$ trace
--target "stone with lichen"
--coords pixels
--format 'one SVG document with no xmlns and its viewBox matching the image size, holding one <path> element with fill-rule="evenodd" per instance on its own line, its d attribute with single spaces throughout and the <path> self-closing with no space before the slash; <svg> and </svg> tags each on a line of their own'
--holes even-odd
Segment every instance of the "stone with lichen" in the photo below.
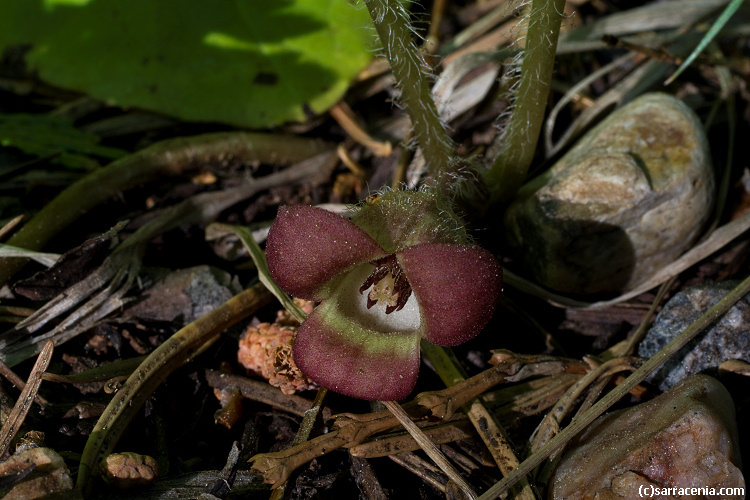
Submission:
<svg viewBox="0 0 750 500">
<path fill-rule="evenodd" d="M 688 375 L 710 370 L 717 370 L 720 364 L 729 360 L 742 360 L 750 362 L 750 296 L 746 296 L 738 301 L 724 316 L 710 326 L 669 359 L 649 377 L 649 381 L 659 386 L 663 390 L 667 390 Z M 638 356 L 647 358 L 652 356 L 703 314 L 737 285 L 737 280 L 720 283 L 695 286 L 682 291 L 670 299 L 656 318 L 652 326 L 639 346 Z"/>
<path fill-rule="evenodd" d="M 284 394 L 293 394 L 298 391 L 309 390 L 317 387 L 312 381 L 305 377 L 296 365 L 292 356 L 292 344 L 296 330 L 295 326 L 283 326 L 276 323 L 262 323 L 257 326 L 252 326 L 248 328 L 239 341 L 238 360 L 246 369 L 267 379 L 272 386 L 279 387 Z"/>
<path fill-rule="evenodd" d="M 201 265 L 190 268 L 174 270 L 155 269 L 147 279 L 155 281 L 147 289 L 140 300 L 126 309 L 126 315 L 145 320 L 173 322 L 179 325 L 186 325 L 221 305 L 240 292 L 242 288 L 234 277 L 220 269 L 205 265 Z"/>
<path fill-rule="evenodd" d="M 620 292 L 634 288 L 677 257 L 696 239 L 709 215 L 712 202 L 714 181 L 707 140 L 701 124 L 691 109 L 678 99 L 666 94 L 655 93 L 645 95 L 616 111 L 588 133 L 548 171 L 524 185 L 507 211 L 505 221 L 507 238 L 519 257 L 541 284 L 556 290 L 573 293 Z"/>
<path fill-rule="evenodd" d="M 653 487 L 660 488 L 744 488 L 745 483 L 741 470 L 734 405 L 728 391 L 715 379 L 702 375 L 695 375 L 683 381 L 671 390 L 650 401 L 631 408 L 610 413 L 596 420 L 570 444 L 552 478 L 548 498 L 555 500 L 607 500 L 640 498 Z M 709 498 L 707 495 L 685 496 L 666 494 L 654 498 Z M 741 499 L 738 495 L 717 496 L 710 498 Z"/>
</svg>

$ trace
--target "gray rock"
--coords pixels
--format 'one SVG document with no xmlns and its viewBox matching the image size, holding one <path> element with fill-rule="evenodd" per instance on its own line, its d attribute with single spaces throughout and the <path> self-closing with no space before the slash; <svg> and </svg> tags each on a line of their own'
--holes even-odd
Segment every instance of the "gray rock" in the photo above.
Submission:
<svg viewBox="0 0 750 500">
<path fill-rule="evenodd" d="M 728 392 L 719 382 L 709 376 L 697 375 L 686 379 L 671 390 L 648 402 L 623 410 L 616 411 L 599 418 L 571 442 L 552 478 L 548 498 L 556 500 L 601 500 L 651 498 L 718 498 L 727 499 L 744 498 L 745 481 L 741 471 L 734 405 Z M 742 488 L 743 495 L 733 494 L 718 495 L 720 488 Z M 678 488 L 704 488 L 703 493 L 679 493 Z M 665 488 L 676 488 L 669 493 Z"/>
<path fill-rule="evenodd" d="M 205 265 L 201 265 L 190 268 L 174 270 L 161 270 L 154 283 L 143 293 L 144 297 L 125 311 L 126 316 L 148 320 L 175 322 L 181 325 L 186 325 L 226 302 L 243 289 L 236 280 L 223 270 Z"/>
<path fill-rule="evenodd" d="M 678 99 L 666 94 L 654 93 L 645 95 L 616 111 L 588 133 L 548 171 L 524 185 L 507 211 L 505 222 L 507 239 L 538 282 L 550 288 L 571 293 L 619 292 L 634 288 L 677 257 L 695 240 L 708 216 L 712 204 L 714 180 L 707 141 L 700 123 L 692 110 Z"/>
<path fill-rule="evenodd" d="M 750 297 L 746 296 L 735 304 L 722 318 L 696 337 L 687 345 L 672 357 L 647 380 L 660 386 L 661 390 L 666 390 L 689 375 L 716 368 L 724 361 L 732 359 L 750 360 Z M 730 281 L 717 284 L 695 286 L 682 291 L 670 299 L 656 318 L 653 325 L 639 346 L 638 354 L 642 357 L 651 357 L 735 287 L 739 282 Z"/>
</svg>

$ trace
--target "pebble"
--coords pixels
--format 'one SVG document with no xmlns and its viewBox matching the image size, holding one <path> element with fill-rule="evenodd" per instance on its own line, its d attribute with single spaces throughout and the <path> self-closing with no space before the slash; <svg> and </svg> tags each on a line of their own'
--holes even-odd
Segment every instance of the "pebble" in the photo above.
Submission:
<svg viewBox="0 0 750 500">
<path fill-rule="evenodd" d="M 36 447 L 19 451 L 0 464 L 0 484 L 12 486 L 4 492 L 3 500 L 27 500 L 47 497 L 54 494 L 60 494 L 71 491 L 73 487 L 73 482 L 68 468 L 63 458 L 55 451 L 49 448 L 41 447 Z"/>
<path fill-rule="evenodd" d="M 652 400 L 627 409 L 613 412 L 597 419 L 570 444 L 552 478 L 548 498 L 555 500 L 601 500 L 651 498 L 744 498 L 743 495 L 707 495 L 711 490 L 703 490 L 704 494 L 680 494 L 678 489 L 664 494 L 667 488 L 714 488 L 717 493 L 720 488 L 744 488 L 745 482 L 740 467 L 737 431 L 733 401 L 724 386 L 714 379 L 704 375 L 695 375 L 686 379 L 671 390 Z"/>
<path fill-rule="evenodd" d="M 717 322 L 713 324 L 674 355 L 646 380 L 657 385 L 663 391 L 668 389 L 689 375 L 708 370 L 715 370 L 724 361 L 736 359 L 750 362 L 750 297 L 746 296 L 739 301 Z M 683 290 L 669 300 L 654 321 L 654 323 L 639 346 L 638 355 L 645 358 L 652 356 L 740 283 L 736 281 L 728 281 L 717 284 L 700 285 Z"/>
<path fill-rule="evenodd" d="M 663 93 L 650 93 L 642 96 L 616 111 L 588 133 L 548 171 L 524 185 L 506 212 L 505 225 L 508 242 L 537 281 L 554 290 L 578 294 L 605 292 L 621 292 L 634 288 L 684 252 L 699 235 L 711 211 L 714 185 L 713 173 L 708 145 L 702 126 L 694 112 L 677 98 Z"/>
<path fill-rule="evenodd" d="M 143 320 L 154 321 L 174 322 L 180 326 L 186 325 L 220 306 L 242 290 L 237 280 L 223 270 L 207 265 L 201 265 L 190 268 L 173 270 L 152 270 L 154 283 L 148 287 L 136 303 L 126 309 L 126 316 Z"/>
</svg>

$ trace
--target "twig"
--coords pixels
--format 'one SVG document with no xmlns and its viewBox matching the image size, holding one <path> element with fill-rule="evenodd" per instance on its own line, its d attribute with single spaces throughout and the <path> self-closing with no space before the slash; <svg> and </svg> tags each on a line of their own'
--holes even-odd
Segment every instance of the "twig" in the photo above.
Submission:
<svg viewBox="0 0 750 500">
<path fill-rule="evenodd" d="M 320 388 L 317 392 L 315 399 L 312 405 L 304 414 L 303 420 L 292 442 L 290 448 L 307 441 L 311 432 L 318 415 L 323 404 L 323 401 L 327 393 L 327 388 Z M 277 488 L 271 495 L 270 500 L 281 500 L 284 496 L 287 484 L 286 480 L 284 483 Z"/>
<path fill-rule="evenodd" d="M 481 496 L 479 500 L 487 500 L 496 498 L 507 490 L 553 453 L 562 447 L 565 443 L 582 430 L 661 365 L 671 356 L 678 351 L 703 330 L 729 310 L 735 303 L 750 292 L 750 277 L 748 277 L 693 323 L 684 330 L 614 389 L 582 415 L 576 418 L 562 431 L 545 445 L 519 465 L 515 470 L 493 486 Z"/>
<path fill-rule="evenodd" d="M 0 374 L 4 377 L 16 387 L 17 387 L 21 390 L 24 390 L 27 384 L 14 372 L 4 363 L 0 360 Z M 36 393 L 33 398 L 35 402 L 41 406 L 45 406 L 49 404 L 49 402 L 41 396 Z"/>
<path fill-rule="evenodd" d="M 42 380 L 42 373 L 46 370 L 50 363 L 54 345 L 51 341 L 48 341 L 40 353 L 32 369 L 26 384 L 17 401 L 10 415 L 0 431 L 0 458 L 4 456 L 8 449 L 12 440 L 15 436 L 23 422 L 37 393 Z"/>
<path fill-rule="evenodd" d="M 303 417 L 313 404 L 311 401 L 300 396 L 294 395 L 285 395 L 277 388 L 265 382 L 261 382 L 237 375 L 225 374 L 215 370 L 207 370 L 205 374 L 208 383 L 212 388 L 223 389 L 234 387 L 238 388 L 244 398 L 271 406 L 279 410 L 287 412 L 300 417 Z"/>
<path fill-rule="evenodd" d="M 501 473 L 507 476 L 519 463 L 509 438 L 504 429 L 478 399 L 475 399 L 463 408 L 493 457 Z M 462 373 L 459 371 L 457 361 L 448 349 L 423 342 L 422 348 L 430 361 L 435 365 L 439 375 L 447 385 L 454 385 L 464 380 Z M 518 496 L 518 500 L 532 500 L 536 498 L 529 483 L 527 482 L 521 486 Z"/>
<path fill-rule="evenodd" d="M 450 463 L 433 442 L 429 440 L 409 417 L 400 405 L 394 401 L 381 401 L 389 409 L 402 425 L 420 445 L 425 452 L 452 481 L 459 486 L 462 491 L 471 499 L 478 498 L 473 489 Z"/>
<path fill-rule="evenodd" d="M 271 484 L 272 489 L 280 486 L 287 480 L 294 470 L 316 457 L 324 455 L 345 446 L 351 442 L 350 436 L 338 429 L 317 437 L 300 445 L 277 452 L 257 454 L 250 459 L 251 469 L 254 473 L 263 475 L 264 482 Z"/>
<path fill-rule="evenodd" d="M 352 456 L 363 458 L 375 458 L 412 451 L 419 450 L 419 444 L 408 434 L 400 433 L 400 434 L 382 437 L 351 447 L 349 451 Z M 452 422 L 430 426 L 420 429 L 434 444 L 438 445 L 469 438 L 476 435 L 470 422 L 466 418 Z"/>
<path fill-rule="evenodd" d="M 544 355 L 519 355 L 506 350 L 495 350 L 491 361 L 495 366 L 459 383 L 438 391 L 432 391 L 419 394 L 415 399 L 417 403 L 430 411 L 433 416 L 443 419 L 449 418 L 465 404 L 494 386 L 506 381 L 517 382 L 533 376 L 546 375 L 558 375 L 564 373 L 578 373 L 582 374 L 588 372 L 588 367 L 585 363 L 575 360 Z"/>
<path fill-rule="evenodd" d="M 464 404 L 495 385 L 507 380 L 518 381 L 533 376 L 566 373 L 585 373 L 588 367 L 581 362 L 548 356 L 524 356 L 502 351 L 495 354 L 498 361 L 496 366 L 464 381 L 442 390 L 418 394 L 413 403 L 406 404 L 405 408 L 415 420 L 430 415 L 442 419 L 448 419 Z M 282 451 L 255 455 L 251 460 L 253 470 L 263 475 L 266 482 L 275 486 L 284 482 L 295 469 L 314 458 L 336 450 L 342 447 L 351 447 L 355 446 L 374 434 L 393 428 L 399 423 L 393 414 L 387 410 L 363 415 L 343 414 L 338 416 L 334 425 L 335 429 L 298 446 Z"/>
<path fill-rule="evenodd" d="M 501 406 L 494 411 L 494 415 L 501 420 L 516 419 L 520 416 L 529 416 L 537 414 L 554 405 L 568 388 L 579 379 L 581 375 L 571 374 L 562 374 L 533 380 L 502 389 L 493 393 L 485 393 L 482 397 L 486 406 Z M 350 455 L 365 458 L 375 458 L 420 449 L 409 434 L 400 433 L 381 436 L 350 448 Z M 454 418 L 450 422 L 420 426 L 423 432 L 436 444 L 444 444 L 476 435 L 476 430 L 471 422 L 466 417 Z"/>
<path fill-rule="evenodd" d="M 329 112 L 335 120 L 349 135 L 354 140 L 370 149 L 374 155 L 386 157 L 391 155 L 392 149 L 390 142 L 380 142 L 371 137 L 358 122 L 351 109 L 343 100 L 332 107 Z"/>
<path fill-rule="evenodd" d="M 562 420 L 569 412 L 573 405 L 588 387 L 600 380 L 607 382 L 611 376 L 622 371 L 632 371 L 641 364 L 640 359 L 626 358 L 613 358 L 595 368 L 585 375 L 569 388 L 559 400 L 552 411 L 547 414 L 537 428 L 531 440 L 531 452 L 535 451 L 551 439 L 559 430 Z"/>
<path fill-rule="evenodd" d="M 2 239 L 16 228 L 20 224 L 24 217 L 23 214 L 15 217 L 6 223 L 0 230 L 0 240 Z"/>
<path fill-rule="evenodd" d="M 339 415 L 334 425 L 334 430 L 294 447 L 277 452 L 258 454 L 251 458 L 252 470 L 263 475 L 266 483 L 271 483 L 273 489 L 284 482 L 294 470 L 316 457 L 329 453 L 343 447 L 350 447 L 359 444 L 373 434 L 390 429 L 398 425 L 398 421 L 392 413 L 387 410 L 361 415 L 347 414 Z M 427 413 L 424 409 L 412 403 L 409 407 L 413 418 L 423 418 Z"/>
<path fill-rule="evenodd" d="M 358 178 L 363 180 L 367 178 L 365 169 L 354 160 L 349 154 L 345 146 L 342 142 L 337 148 L 337 154 L 342 163 Z"/>
</svg>

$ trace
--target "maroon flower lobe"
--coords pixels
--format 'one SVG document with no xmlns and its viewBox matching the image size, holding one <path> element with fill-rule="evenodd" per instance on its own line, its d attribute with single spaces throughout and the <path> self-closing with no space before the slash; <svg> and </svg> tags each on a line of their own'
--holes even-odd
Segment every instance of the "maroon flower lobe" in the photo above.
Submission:
<svg viewBox="0 0 750 500">
<path fill-rule="evenodd" d="M 444 346 L 454 346 L 465 342 L 478 335 L 491 318 L 501 294 L 502 273 L 499 263 L 489 251 L 476 246 L 430 243 L 409 247 L 399 254 L 399 260 L 408 278 L 419 305 L 422 318 L 423 337 L 430 342 Z"/>
<path fill-rule="evenodd" d="M 266 247 L 266 253 L 270 274 L 279 286 L 294 297 L 317 301 L 322 300 L 330 295 L 329 282 L 338 275 L 360 264 L 369 262 L 385 256 L 385 253 L 373 239 L 347 219 L 320 208 L 302 205 L 280 207 L 276 219 L 269 232 Z"/>
</svg>

